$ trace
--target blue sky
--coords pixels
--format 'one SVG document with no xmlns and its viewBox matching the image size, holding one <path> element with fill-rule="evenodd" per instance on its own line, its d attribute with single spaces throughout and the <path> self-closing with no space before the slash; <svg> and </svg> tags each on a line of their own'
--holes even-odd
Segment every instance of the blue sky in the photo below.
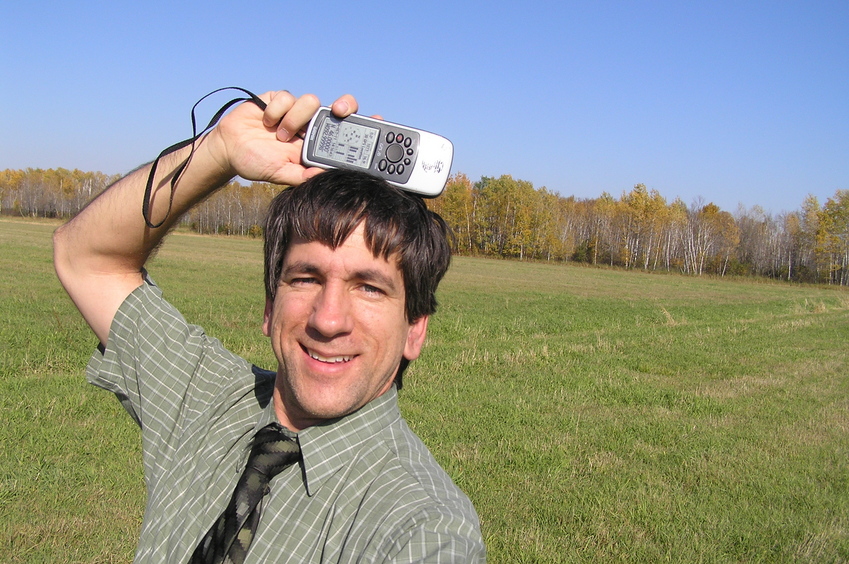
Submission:
<svg viewBox="0 0 849 564">
<path fill-rule="evenodd" d="M 189 110 L 196 100 L 217 87 L 236 85 L 258 92 L 285 88 L 296 94 L 313 92 L 327 102 L 348 91 L 359 99 L 362 112 L 444 134 L 456 144 L 453 171 L 466 173 L 472 179 L 509 174 L 566 196 L 594 198 L 606 191 L 617 197 L 638 183 L 689 204 L 700 197 L 729 211 L 758 205 L 773 213 L 798 210 L 807 194 L 818 196 L 821 204 L 838 189 L 849 189 L 849 1 L 574 2 L 390 2 L 172 1 L 51 2 L 29 0 L 0 4 L 0 169 L 66 167 L 120 174 L 154 158 L 162 148 L 190 136 Z M 205 118 L 218 108 L 204 105 Z"/>
</svg>

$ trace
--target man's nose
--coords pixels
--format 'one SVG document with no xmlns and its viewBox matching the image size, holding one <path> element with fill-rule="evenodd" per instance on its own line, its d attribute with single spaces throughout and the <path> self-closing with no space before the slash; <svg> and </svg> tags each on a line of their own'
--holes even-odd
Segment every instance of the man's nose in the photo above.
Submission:
<svg viewBox="0 0 849 564">
<path fill-rule="evenodd" d="M 353 326 L 351 297 L 345 288 L 340 285 L 329 283 L 323 286 L 321 291 L 317 294 L 309 321 L 310 326 L 326 338 L 350 332 Z"/>
</svg>

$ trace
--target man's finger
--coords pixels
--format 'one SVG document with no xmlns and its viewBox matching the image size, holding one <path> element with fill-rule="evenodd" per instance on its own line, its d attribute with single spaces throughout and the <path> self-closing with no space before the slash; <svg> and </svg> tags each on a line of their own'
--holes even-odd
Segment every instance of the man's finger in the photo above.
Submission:
<svg viewBox="0 0 849 564">
<path fill-rule="evenodd" d="M 279 124 L 277 130 L 277 138 L 281 141 L 285 142 L 291 140 L 295 135 L 299 131 L 304 127 L 315 114 L 320 106 L 320 102 L 316 96 L 311 94 L 305 94 L 297 99 L 291 107 L 285 114 Z"/>
</svg>

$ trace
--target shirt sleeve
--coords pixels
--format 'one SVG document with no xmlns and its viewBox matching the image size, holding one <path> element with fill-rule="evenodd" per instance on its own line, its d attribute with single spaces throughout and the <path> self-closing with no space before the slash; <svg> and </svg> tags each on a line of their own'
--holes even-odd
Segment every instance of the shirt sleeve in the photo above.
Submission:
<svg viewBox="0 0 849 564">
<path fill-rule="evenodd" d="M 90 383 L 113 392 L 141 428 L 145 453 L 154 453 L 146 461 L 146 471 L 155 473 L 160 461 L 171 456 L 186 435 L 216 419 L 246 395 L 254 393 L 255 383 L 250 364 L 225 349 L 218 340 L 208 337 L 201 327 L 187 323 L 177 309 L 163 298 L 161 290 L 145 276 L 145 282 L 127 297 L 113 320 L 107 345 L 95 351 L 87 367 L 87 377 Z"/>
<path fill-rule="evenodd" d="M 161 290 L 145 276 L 145 282 L 128 296 L 118 310 L 111 325 L 107 348 L 101 344 L 93 354 L 87 367 L 86 374 L 89 382 L 114 393 L 139 426 L 145 427 L 153 414 L 144 413 L 146 406 L 142 396 L 149 386 L 161 388 L 153 383 L 157 380 L 161 381 L 167 373 L 176 371 L 173 366 L 166 366 L 160 354 L 164 349 L 161 337 L 164 333 L 172 333 L 175 328 L 182 326 L 188 331 L 188 326 L 182 316 L 162 298 Z M 183 350 L 180 356 L 186 365 L 193 363 L 187 350 Z M 179 393 L 172 385 L 172 393 Z"/>
<path fill-rule="evenodd" d="M 402 532 L 393 538 L 386 538 L 383 548 L 384 555 L 381 561 L 385 563 L 448 564 L 482 564 L 486 562 L 486 550 L 480 534 L 476 516 L 465 518 L 461 515 L 453 514 L 432 508 L 424 510 L 413 518 L 402 528 Z"/>
</svg>

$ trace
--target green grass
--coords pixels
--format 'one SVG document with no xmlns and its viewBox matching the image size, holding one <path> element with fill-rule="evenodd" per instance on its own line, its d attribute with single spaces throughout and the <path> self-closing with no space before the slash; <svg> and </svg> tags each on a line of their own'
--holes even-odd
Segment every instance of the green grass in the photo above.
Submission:
<svg viewBox="0 0 849 564">
<path fill-rule="evenodd" d="M 492 562 L 849 562 L 849 292 L 834 288 L 696 278 L 553 265 L 457 258 L 440 291 L 440 312 L 432 319 L 425 354 L 410 367 L 401 396 L 402 408 L 409 422 L 477 506 Z M 0 560 L 11 562 L 125 562 L 131 560 L 144 503 L 138 433 L 113 397 L 86 384 L 82 370 L 95 341 L 53 277 L 50 253 L 51 224 L 0 220 L 0 387 Z M 150 272 L 184 314 L 253 362 L 273 368 L 274 360 L 260 330 L 263 301 L 259 241 L 198 236 L 175 233 L 150 265 Z"/>
</svg>

